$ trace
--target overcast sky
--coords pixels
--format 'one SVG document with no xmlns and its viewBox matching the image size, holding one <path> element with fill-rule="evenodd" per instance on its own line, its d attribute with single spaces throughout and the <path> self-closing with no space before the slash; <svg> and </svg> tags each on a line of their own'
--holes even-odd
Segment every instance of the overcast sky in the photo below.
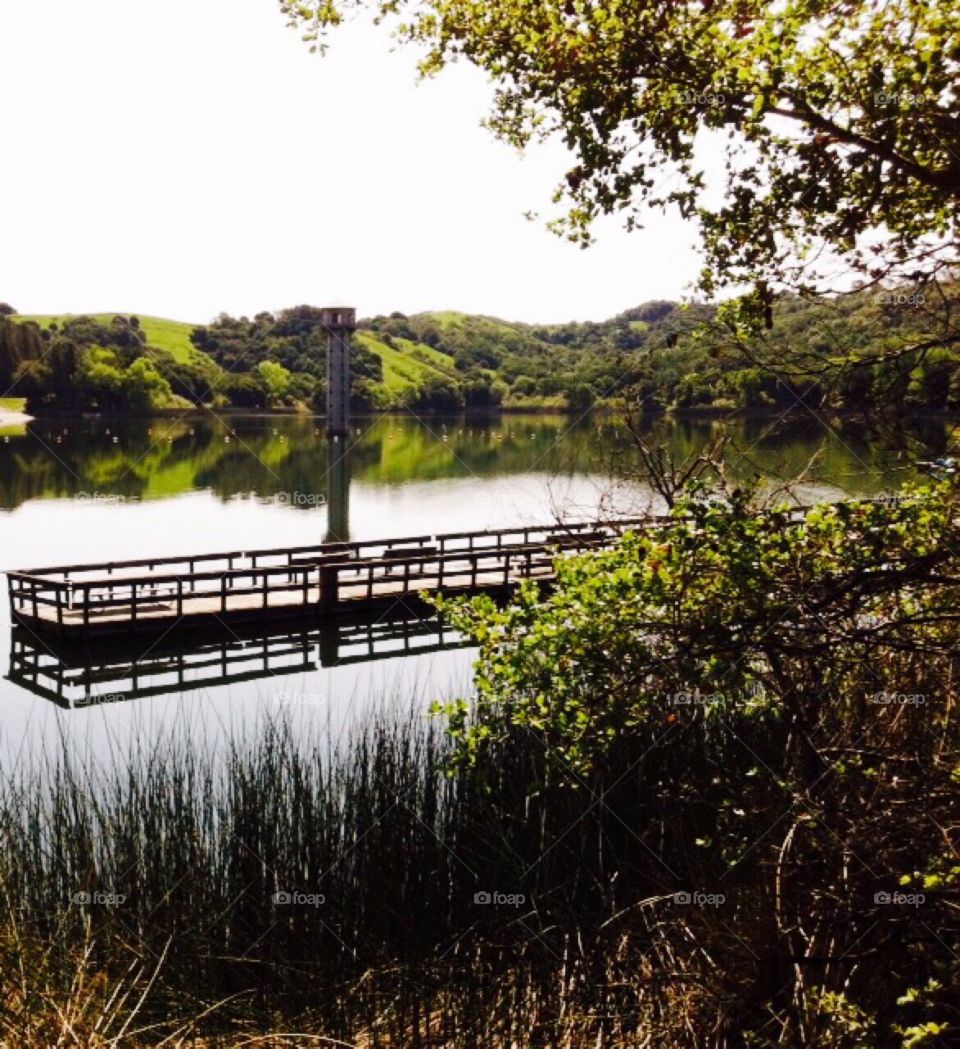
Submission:
<svg viewBox="0 0 960 1049">
<path fill-rule="evenodd" d="M 455 309 L 539 322 L 605 318 L 646 299 L 680 296 L 698 271 L 690 231 L 678 218 L 652 215 L 646 230 L 627 234 L 617 220 L 601 225 L 598 245 L 584 252 L 524 218 L 526 210 L 549 211 L 550 194 L 567 163 L 560 144 L 521 157 L 480 126 L 491 93 L 483 75 L 465 65 L 418 84 L 413 53 L 392 50 L 384 32 L 360 23 L 339 31 L 326 58 L 311 55 L 271 0 L 43 0 L 1 0 L 0 13 L 0 298 L 24 313 L 126 311 L 204 322 L 222 310 L 238 314 L 307 302 L 353 304 L 363 313 Z"/>
</svg>

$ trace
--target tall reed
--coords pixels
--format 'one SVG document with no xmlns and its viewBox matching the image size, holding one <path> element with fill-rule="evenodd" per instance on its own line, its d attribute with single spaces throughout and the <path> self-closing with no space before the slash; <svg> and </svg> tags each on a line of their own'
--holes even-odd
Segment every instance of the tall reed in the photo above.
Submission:
<svg viewBox="0 0 960 1049">
<path fill-rule="evenodd" d="M 739 1045 L 743 1030 L 763 1028 L 792 995 L 790 956 L 776 949 L 784 896 L 833 891 L 835 868 L 858 865 L 825 831 L 806 850 L 812 867 L 783 885 L 768 829 L 795 818 L 775 772 L 782 743 L 772 725 L 741 725 L 735 738 L 698 723 L 676 727 L 652 722 L 625 739 L 601 774 L 573 789 L 556 787 L 540 741 L 528 733 L 501 747 L 474 773 L 444 774 L 450 743 L 436 724 L 415 716 L 379 716 L 335 747 L 281 718 L 213 753 L 181 733 L 150 745 L 143 740 L 104 766 L 81 762 L 66 747 L 41 765 L 4 773 L 0 793 L 0 894 L 0 973 L 3 983 L 0 1029 L 7 1045 L 241 1044 L 247 1038 L 299 1031 L 295 1043 L 370 1046 L 520 1046 Z M 921 963 L 914 940 L 887 946 L 879 985 L 908 966 L 920 979 L 943 954 L 928 935 Z M 838 904 L 832 916 L 850 924 L 840 940 L 871 952 L 882 939 L 868 908 L 854 918 Z M 742 856 L 721 855 L 713 845 L 719 820 L 744 823 Z M 929 841 L 862 843 L 866 864 L 901 848 L 921 853 Z M 755 784 L 738 802 L 742 816 L 730 813 L 729 784 Z M 923 918 L 945 938 L 944 913 L 927 909 Z"/>
</svg>

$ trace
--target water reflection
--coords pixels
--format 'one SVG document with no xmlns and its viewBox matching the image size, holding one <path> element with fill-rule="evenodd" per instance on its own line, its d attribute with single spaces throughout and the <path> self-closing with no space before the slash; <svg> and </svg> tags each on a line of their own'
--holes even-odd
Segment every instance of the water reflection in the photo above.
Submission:
<svg viewBox="0 0 960 1049">
<path fill-rule="evenodd" d="M 30 630 L 12 629 L 7 680 L 66 709 L 82 708 L 223 685 L 228 685 L 331 668 L 467 647 L 467 643 L 440 617 L 399 608 L 388 617 L 325 621 L 319 628 L 294 630 L 278 626 L 271 630 L 254 627 L 243 630 L 225 629 L 187 638 L 164 638 L 160 643 L 73 645 L 38 639 Z M 278 687 L 279 698 L 293 705 L 310 703 L 311 694 L 295 690 L 284 692 L 282 682 Z"/>
<path fill-rule="evenodd" d="M 341 540 L 349 531 L 349 490 L 351 484 L 385 485 L 538 473 L 572 476 L 601 472 L 627 476 L 635 467 L 628 434 L 612 417 L 574 421 L 564 416 L 509 416 L 487 419 L 429 419 L 390 417 L 359 421 L 345 442 L 329 442 L 313 417 L 221 418 L 206 416 L 175 419 L 35 421 L 22 433 L 0 439 L 0 508 L 12 510 L 31 500 L 58 498 L 128 501 L 157 500 L 205 489 L 224 500 L 249 497 L 282 502 L 307 510 L 328 504 L 328 533 Z M 910 465 L 912 456 L 876 446 L 865 432 L 849 423 L 830 426 L 813 419 L 776 424 L 769 419 L 743 419 L 727 425 L 735 441 L 728 454 L 734 476 L 759 472 L 781 477 L 794 476 L 817 456 L 816 477 L 852 493 L 873 494 Z M 709 419 L 649 420 L 677 459 L 702 448 L 719 423 Z M 946 424 L 928 421 L 921 442 L 934 453 L 949 438 Z"/>
<path fill-rule="evenodd" d="M 316 420 L 307 416 L 219 418 L 211 415 L 116 421 L 100 418 L 34 421 L 22 434 L 0 435 L 0 510 L 0 569 L 315 544 L 325 538 L 361 540 L 541 524 L 560 515 L 577 520 L 602 516 L 630 516 L 647 508 L 651 491 L 637 480 L 638 459 L 629 433 L 610 415 L 576 420 L 564 416 L 538 415 L 420 420 L 404 416 L 358 419 L 346 442 L 330 443 Z M 208 640 L 183 658 L 167 652 L 132 682 L 130 654 L 77 661 L 32 651 L 27 639 L 12 654 L 6 601 L 0 605 L 0 667 L 11 664 L 11 678 L 0 682 L 0 732 L 14 744 L 34 716 L 51 733 L 58 708 L 32 700 L 34 691 L 56 702 L 90 703 L 88 698 L 160 687 L 169 698 L 103 707 L 104 733 L 156 708 L 157 719 L 204 705 L 208 693 L 190 680 L 202 678 L 232 687 L 208 689 L 217 716 L 251 718 L 262 708 L 260 671 L 296 667 L 284 677 L 304 690 L 324 691 L 338 710 L 380 693 L 429 701 L 461 694 L 461 679 L 469 683 L 469 652 L 453 651 L 363 665 L 342 662 L 348 653 L 338 640 L 341 663 L 328 660 L 322 636 L 247 638 L 243 648 Z M 887 449 L 851 423 L 825 425 L 813 419 L 777 423 L 769 418 L 730 422 L 729 477 L 794 477 L 815 458 L 814 481 L 803 496 L 877 495 L 912 477 L 912 458 L 933 458 L 950 432 L 946 423 L 930 421 L 925 436 L 930 452 L 922 456 Z M 652 441 L 665 441 L 676 460 L 700 450 L 721 423 L 705 418 L 648 420 Z"/>
</svg>

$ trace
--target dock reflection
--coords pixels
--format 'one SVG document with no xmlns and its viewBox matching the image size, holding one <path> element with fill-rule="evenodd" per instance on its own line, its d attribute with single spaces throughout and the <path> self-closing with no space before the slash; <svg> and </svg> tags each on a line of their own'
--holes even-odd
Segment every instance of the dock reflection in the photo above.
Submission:
<svg viewBox="0 0 960 1049">
<path fill-rule="evenodd" d="M 38 638 L 30 631 L 16 626 L 11 632 L 10 659 L 7 680 L 66 709 L 76 709 L 329 668 L 467 647 L 468 643 L 440 616 L 424 614 L 405 608 L 388 617 L 330 621 L 311 629 L 264 629 L 227 630 L 181 639 L 172 637 L 154 645 L 141 638 L 135 642 L 71 645 Z"/>
</svg>

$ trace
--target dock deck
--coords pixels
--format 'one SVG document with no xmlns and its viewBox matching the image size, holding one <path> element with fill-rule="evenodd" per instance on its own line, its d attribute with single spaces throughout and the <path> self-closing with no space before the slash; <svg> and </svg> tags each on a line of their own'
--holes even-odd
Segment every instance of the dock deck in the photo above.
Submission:
<svg viewBox="0 0 960 1049">
<path fill-rule="evenodd" d="M 187 630 L 215 623 L 263 622 L 268 619 L 305 620 L 392 607 L 398 602 L 415 603 L 422 593 L 467 593 L 508 590 L 524 579 L 552 580 L 556 555 L 611 547 L 627 529 L 649 523 L 636 518 L 281 548 L 51 567 L 7 572 L 12 622 L 39 634 L 74 639 Z"/>
</svg>

